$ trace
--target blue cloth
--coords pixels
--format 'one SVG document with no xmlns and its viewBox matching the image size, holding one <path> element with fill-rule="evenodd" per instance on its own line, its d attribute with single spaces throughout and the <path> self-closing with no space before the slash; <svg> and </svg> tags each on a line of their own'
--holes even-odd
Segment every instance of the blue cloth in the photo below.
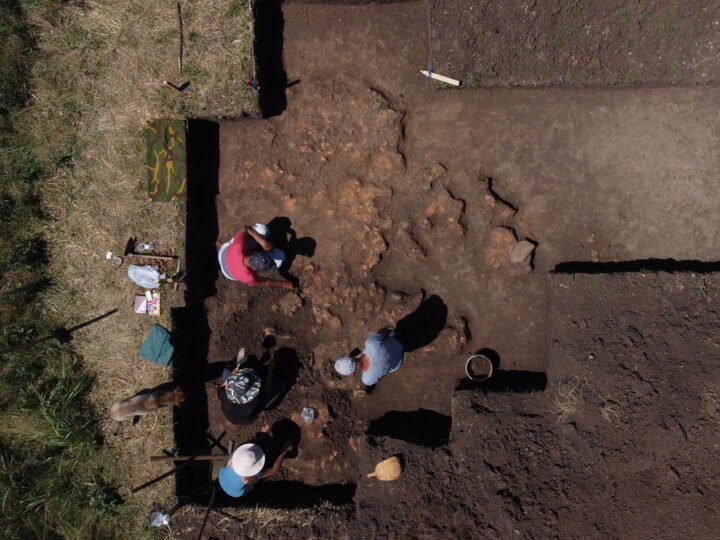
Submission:
<svg viewBox="0 0 720 540">
<path fill-rule="evenodd" d="M 370 358 L 370 368 L 362 373 L 362 382 L 369 386 L 376 384 L 381 378 L 387 374 L 397 370 L 400 366 L 403 360 L 404 351 L 400 342 L 393 337 L 389 336 L 383 339 L 381 335 L 377 333 L 370 334 L 365 343 L 363 352 Z"/>
<path fill-rule="evenodd" d="M 218 478 L 220 486 L 229 495 L 233 497 L 241 497 L 251 491 L 255 484 L 245 482 L 244 478 L 236 473 L 230 466 L 224 466 L 219 472 Z M 262 472 L 255 476 L 258 479 L 262 478 Z"/>
</svg>

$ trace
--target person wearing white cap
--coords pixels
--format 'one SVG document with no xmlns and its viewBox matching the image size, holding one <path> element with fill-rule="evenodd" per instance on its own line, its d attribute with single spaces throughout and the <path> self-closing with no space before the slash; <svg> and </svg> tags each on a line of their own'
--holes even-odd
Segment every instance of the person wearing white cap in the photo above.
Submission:
<svg viewBox="0 0 720 540">
<path fill-rule="evenodd" d="M 344 356 L 335 361 L 335 371 L 342 376 L 351 376 L 359 366 L 362 373 L 361 379 L 364 384 L 369 387 L 375 386 L 382 377 L 399 369 L 404 357 L 404 349 L 402 345 L 395 337 L 394 329 L 388 328 L 383 328 L 376 332 L 371 333 L 365 342 L 364 350 L 359 357 Z"/>
<path fill-rule="evenodd" d="M 252 226 L 245 226 L 230 240 L 222 245 L 218 253 L 218 259 L 222 273 L 227 279 L 243 282 L 250 286 L 271 286 L 292 289 L 294 284 L 286 280 L 273 279 L 259 275 L 259 273 L 268 273 L 280 269 L 285 259 L 285 255 L 283 251 L 274 247 L 273 243 L 269 241 L 269 230 L 266 225 L 258 223 Z"/>
<path fill-rule="evenodd" d="M 242 445 L 234 451 L 227 464 L 219 471 L 218 480 L 221 487 L 227 494 L 233 497 L 241 497 L 249 493 L 259 480 L 269 478 L 278 472 L 287 452 L 291 446 L 290 442 L 283 443 L 278 456 L 270 469 L 266 467 L 266 454 L 259 444 L 251 442 Z M 266 437 L 270 427 L 266 424 L 257 438 Z"/>
</svg>

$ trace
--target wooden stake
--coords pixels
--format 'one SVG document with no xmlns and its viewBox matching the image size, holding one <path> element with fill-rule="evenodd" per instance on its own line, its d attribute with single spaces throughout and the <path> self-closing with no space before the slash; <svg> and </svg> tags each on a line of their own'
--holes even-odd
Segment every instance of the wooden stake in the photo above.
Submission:
<svg viewBox="0 0 720 540">
<path fill-rule="evenodd" d="M 431 73 L 421 69 L 421 73 L 427 77 L 449 84 L 456 86 L 460 86 L 461 81 L 444 76 L 435 73 Z"/>
<path fill-rule="evenodd" d="M 183 44 L 184 40 L 183 27 L 182 15 L 181 10 L 181 6 L 179 2 L 177 2 L 177 15 L 179 30 L 179 41 L 178 64 L 179 70 L 182 75 L 183 69 Z"/>
<path fill-rule="evenodd" d="M 163 462 L 186 461 L 190 459 L 193 459 L 197 461 L 224 461 L 228 459 L 228 456 L 224 454 L 207 454 L 209 455 L 189 456 L 151 456 L 150 459 L 151 462 Z"/>
<path fill-rule="evenodd" d="M 163 474 L 131 490 L 131 493 L 134 494 L 156 483 L 173 474 L 182 470 L 186 467 L 200 454 L 198 453 L 197 455 L 193 455 L 188 457 L 184 462 Z"/>
<path fill-rule="evenodd" d="M 137 258 L 154 259 L 173 261 L 179 258 L 176 256 L 159 255 L 151 254 L 128 253 L 124 255 L 127 257 Z"/>
<path fill-rule="evenodd" d="M 213 507 L 217 491 L 217 484 L 213 489 L 209 503 L 199 532 L 196 540 L 201 540 L 206 525 L 211 511 Z"/>
</svg>

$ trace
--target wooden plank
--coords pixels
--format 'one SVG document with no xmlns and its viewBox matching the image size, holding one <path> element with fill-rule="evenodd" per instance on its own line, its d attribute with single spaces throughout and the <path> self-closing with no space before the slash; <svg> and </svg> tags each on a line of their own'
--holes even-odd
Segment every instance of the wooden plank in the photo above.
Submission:
<svg viewBox="0 0 720 540">
<path fill-rule="evenodd" d="M 224 461 L 228 459 L 228 456 L 224 454 L 207 454 L 209 455 L 189 456 L 151 456 L 149 461 L 153 462 L 185 461 L 192 459 L 199 461 L 208 461 L 213 460 L 220 461 Z"/>
</svg>

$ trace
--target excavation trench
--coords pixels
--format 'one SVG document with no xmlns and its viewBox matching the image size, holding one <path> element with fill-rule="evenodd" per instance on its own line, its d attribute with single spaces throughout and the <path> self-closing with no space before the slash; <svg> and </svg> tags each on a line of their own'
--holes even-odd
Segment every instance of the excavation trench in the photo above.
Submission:
<svg viewBox="0 0 720 540">
<path fill-rule="evenodd" d="M 338 525 L 318 511 L 319 534 L 429 536 L 441 529 L 458 535 L 574 534 L 565 524 L 578 523 L 580 533 L 592 535 L 595 515 L 609 535 L 635 530 L 617 505 L 609 516 L 598 498 L 614 482 L 621 486 L 612 495 L 620 500 L 655 485 L 672 501 L 674 486 L 691 493 L 682 475 L 668 483 L 662 443 L 673 444 L 677 417 L 662 399 L 655 368 L 676 363 L 644 336 L 659 336 L 690 311 L 698 328 L 711 334 L 717 322 L 700 301 L 715 284 L 715 263 L 693 263 L 718 253 L 716 195 L 710 188 L 717 169 L 715 144 L 702 126 L 717 115 L 717 95 L 705 89 L 537 90 L 481 92 L 431 92 L 417 72 L 427 66 L 425 3 L 407 2 L 401 6 L 267 5 L 256 39 L 269 32 L 266 53 L 271 62 L 261 84 L 264 118 L 198 126 L 207 150 L 199 155 L 188 201 L 188 306 L 174 314 L 179 353 L 174 379 L 190 388 L 191 399 L 176 414 L 176 438 L 180 452 L 209 451 L 206 432 L 238 445 L 251 438 L 259 425 L 290 419 L 302 433 L 297 457 L 285 461 L 281 478 L 258 485 L 256 504 L 288 508 L 304 499 L 357 508 L 352 518 Z M 261 362 L 289 359 L 297 365 L 297 380 L 281 402 L 250 427 L 235 427 L 222 416 L 211 380 L 243 346 Z M 243 225 L 268 222 L 281 243 L 314 247 L 294 250 L 289 273 L 300 281 L 301 293 L 246 287 L 218 275 L 215 251 Z M 357 381 L 334 374 L 333 360 L 362 345 L 369 333 L 385 326 L 396 327 L 407 349 L 402 368 L 383 379 L 369 396 L 357 395 Z M 467 357 L 489 347 L 502 359 L 488 383 L 464 381 Z M 383 484 L 365 475 L 390 455 L 402 455 L 408 472 L 395 483 Z M 178 473 L 177 494 L 189 494 L 212 477 L 206 462 Z M 652 257 L 677 261 L 654 267 L 652 294 L 645 296 L 640 274 Z M 510 261 L 509 251 L 527 237 L 536 242 L 530 260 Z M 641 439 L 643 411 L 664 415 L 665 426 L 647 426 L 655 439 Z M 706 343 L 684 322 L 679 330 L 704 356 Z M 704 426 L 703 406 L 695 391 L 690 417 Z M 617 460 L 623 435 L 633 442 L 628 464 Z M 598 300 L 606 290 L 624 307 L 621 312 Z M 304 406 L 314 408 L 316 420 L 305 425 L 299 415 Z M 660 302 L 670 315 L 653 316 L 653 302 Z M 692 211 L 668 212 L 668 199 Z M 642 474 L 622 478 L 614 473 L 629 468 Z M 572 470 L 593 470 L 580 482 Z M 596 260 L 624 260 L 632 263 L 585 263 Z M 626 153 L 640 147 L 629 167 Z M 651 505 L 640 505 L 650 524 Z M 707 504 L 690 494 L 699 509 Z M 573 290 L 575 277 L 586 287 Z"/>
</svg>

